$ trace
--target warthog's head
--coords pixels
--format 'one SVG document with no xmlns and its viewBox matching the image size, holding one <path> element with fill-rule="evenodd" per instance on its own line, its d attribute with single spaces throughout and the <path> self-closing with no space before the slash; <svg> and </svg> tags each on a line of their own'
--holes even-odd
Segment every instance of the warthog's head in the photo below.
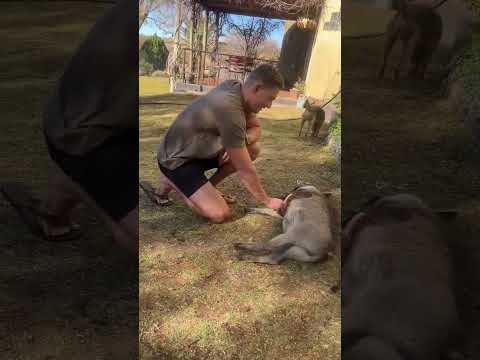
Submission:
<svg viewBox="0 0 480 360">
<path fill-rule="evenodd" d="M 410 194 L 399 194 L 384 196 L 376 196 L 370 199 L 361 206 L 358 210 L 352 211 L 346 211 L 342 220 L 342 254 L 347 254 L 352 243 L 352 239 L 356 233 L 366 226 L 393 221 L 398 222 L 408 221 L 414 216 L 421 216 L 430 218 L 435 221 L 440 218 L 446 220 L 452 220 L 457 214 L 457 210 L 434 210 L 418 197 Z"/>
<path fill-rule="evenodd" d="M 328 192 L 322 192 L 312 185 L 308 184 L 302 184 L 294 188 L 289 194 L 284 197 L 284 202 L 281 209 L 279 211 L 280 215 L 284 216 L 290 202 L 295 199 L 308 198 L 315 196 L 328 196 L 332 194 Z"/>
</svg>

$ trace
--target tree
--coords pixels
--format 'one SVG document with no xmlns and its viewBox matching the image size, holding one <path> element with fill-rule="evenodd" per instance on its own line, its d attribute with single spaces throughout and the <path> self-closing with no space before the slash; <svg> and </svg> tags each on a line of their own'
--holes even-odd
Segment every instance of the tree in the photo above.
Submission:
<svg viewBox="0 0 480 360">
<path fill-rule="evenodd" d="M 242 55 L 244 54 L 244 50 L 243 41 L 241 38 L 236 35 L 229 35 L 224 38 L 224 44 L 221 50 L 225 53 L 237 55 Z"/>
<path fill-rule="evenodd" d="M 209 29 L 215 29 L 210 33 L 214 36 L 209 37 L 208 41 L 209 47 L 212 47 L 214 52 L 219 51 L 219 41 L 220 37 L 224 35 L 225 26 L 227 18 L 227 14 L 218 12 L 216 12 L 210 19 Z"/>
<path fill-rule="evenodd" d="M 172 7 L 174 11 L 174 0 L 139 0 L 139 28 L 141 28 L 144 23 L 148 21 L 154 22 L 157 27 L 162 28 L 166 25 L 171 25 L 172 17 Z"/>
<path fill-rule="evenodd" d="M 139 54 L 141 59 L 148 63 L 152 64 L 154 70 L 164 70 L 165 68 L 168 56 L 168 51 L 163 40 L 159 37 L 157 35 L 153 35 L 146 40 L 141 49 Z"/>
<path fill-rule="evenodd" d="M 267 39 L 259 45 L 256 52 L 256 57 L 269 60 L 278 60 L 280 54 L 280 50 L 276 42 L 271 39 Z M 245 55 L 245 51 L 244 40 L 240 36 L 236 35 L 228 35 L 225 39 L 224 51 L 231 54 L 240 55 Z"/>
<path fill-rule="evenodd" d="M 280 50 L 278 44 L 273 40 L 270 39 L 265 41 L 259 46 L 258 51 L 258 56 L 265 59 L 274 60 L 278 60 L 280 54 Z"/>
<path fill-rule="evenodd" d="M 140 59 L 139 64 L 139 74 L 140 76 L 147 75 L 151 75 L 152 71 L 153 72 L 153 65 L 145 61 L 145 59 Z"/>
<path fill-rule="evenodd" d="M 242 51 L 245 56 L 252 57 L 256 57 L 258 48 L 267 38 L 273 31 L 279 27 L 280 22 L 270 20 L 265 18 L 243 17 L 233 17 L 229 16 L 227 20 L 227 26 L 230 32 L 234 36 L 236 36 L 242 40 Z"/>
</svg>

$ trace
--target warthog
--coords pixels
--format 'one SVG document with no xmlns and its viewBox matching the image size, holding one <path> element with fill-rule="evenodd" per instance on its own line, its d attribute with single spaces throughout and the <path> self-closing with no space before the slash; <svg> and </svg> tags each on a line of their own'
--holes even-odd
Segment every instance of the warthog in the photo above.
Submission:
<svg viewBox="0 0 480 360">
<path fill-rule="evenodd" d="M 240 259 L 255 262 L 273 264 L 277 264 L 284 260 L 289 259 L 304 262 L 318 262 L 327 258 L 329 252 L 335 249 L 335 237 L 332 230 L 334 223 L 335 212 L 332 205 L 328 203 L 331 193 L 323 193 L 313 186 L 308 185 L 299 187 L 286 197 L 279 215 L 269 209 L 252 209 L 252 212 L 262 213 L 275 216 L 283 216 L 283 233 L 264 243 L 237 243 L 233 245 L 239 252 Z"/>
<path fill-rule="evenodd" d="M 461 333 L 454 292 L 452 261 L 439 216 L 420 199 L 407 193 L 375 199 L 343 225 L 342 236 L 342 359 L 353 360 L 391 360 L 395 359 L 416 360 L 440 359 L 452 345 L 452 340 Z"/>
<path fill-rule="evenodd" d="M 423 78 L 427 67 L 431 60 L 434 52 L 437 48 L 442 35 L 442 19 L 434 10 L 430 4 L 409 3 L 405 0 L 394 0 L 394 7 L 397 11 L 397 13 L 387 26 L 386 37 L 383 60 L 378 76 L 379 78 L 383 77 L 388 57 L 395 43 L 398 39 L 402 41 L 402 53 L 394 74 L 394 78 L 398 79 L 402 68 L 407 61 L 409 54 L 411 65 L 409 71 L 409 77 Z"/>
</svg>

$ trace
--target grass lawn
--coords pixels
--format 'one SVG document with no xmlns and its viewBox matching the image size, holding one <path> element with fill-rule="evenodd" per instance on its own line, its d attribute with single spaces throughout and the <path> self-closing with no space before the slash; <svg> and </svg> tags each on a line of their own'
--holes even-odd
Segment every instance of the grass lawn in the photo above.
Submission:
<svg viewBox="0 0 480 360">
<path fill-rule="evenodd" d="M 169 81 L 168 77 L 157 77 L 143 76 L 139 76 L 139 96 L 148 96 L 164 94 L 169 92 Z"/>
<path fill-rule="evenodd" d="M 336 257 L 323 264 L 302 264 L 287 262 L 279 266 L 265 266 L 236 261 L 231 243 L 238 241 L 266 240 L 281 232 L 280 221 L 259 215 L 244 215 L 244 208 L 254 204 L 236 177 L 232 176 L 220 185 L 223 192 L 237 196 L 238 202 L 234 207 L 235 216 L 232 221 L 225 224 L 210 224 L 195 215 L 177 197 L 173 206 L 162 208 L 154 207 L 141 192 L 140 197 L 140 228 L 141 234 L 140 253 L 140 338 L 142 359 L 175 358 L 192 359 L 340 359 L 340 295 L 331 293 L 329 289 L 338 281 L 340 262 Z M 297 138 L 300 110 L 275 108 L 260 114 L 263 132 L 261 157 L 256 161 L 256 166 L 269 194 L 280 196 L 288 192 L 300 181 L 311 182 L 323 190 L 335 190 L 337 203 L 340 207 L 340 178 L 339 167 L 328 150 L 319 143 Z M 158 175 L 156 153 L 160 137 L 185 105 L 142 105 L 140 112 L 140 178 L 156 183 Z M 180 104 L 191 102 L 192 96 L 171 94 L 157 99 Z"/>
</svg>

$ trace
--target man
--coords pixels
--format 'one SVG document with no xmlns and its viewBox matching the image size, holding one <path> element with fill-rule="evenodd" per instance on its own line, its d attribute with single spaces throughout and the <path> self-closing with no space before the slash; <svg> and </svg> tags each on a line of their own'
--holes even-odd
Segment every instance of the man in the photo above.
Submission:
<svg viewBox="0 0 480 360">
<path fill-rule="evenodd" d="M 260 122 L 255 115 L 264 108 L 270 108 L 283 84 L 283 79 L 276 69 L 269 65 L 264 64 L 256 68 L 249 76 L 245 83 L 233 80 L 227 80 L 204 96 L 197 99 L 181 113 L 169 128 L 158 149 L 158 162 L 160 170 L 160 187 L 155 191 L 160 203 L 169 203 L 168 195 L 171 190 L 176 190 L 190 207 L 200 215 L 216 223 L 224 222 L 232 215 L 225 196 L 216 189 L 217 185 L 229 175 L 237 173 L 242 183 L 257 201 L 272 209 L 277 210 L 282 206 L 282 200 L 267 195 L 257 175 L 253 162 L 258 157 L 260 150 L 259 141 L 261 134 Z M 217 167 L 217 172 L 207 179 L 204 172 Z"/>
<path fill-rule="evenodd" d="M 32 232 L 51 242 L 71 240 L 81 235 L 78 228 L 70 220 L 71 211 L 79 202 L 83 202 L 102 220 L 110 227 L 115 240 L 136 255 L 138 251 L 138 54 L 138 3 L 130 0 L 121 0 L 96 23 L 67 66 L 45 109 L 43 116 L 43 128 L 50 156 L 54 161 L 55 172 L 49 184 L 48 192 L 43 200 L 34 200 L 24 188 L 16 184 L 3 184 L 1 191 L 19 213 Z"/>
</svg>

